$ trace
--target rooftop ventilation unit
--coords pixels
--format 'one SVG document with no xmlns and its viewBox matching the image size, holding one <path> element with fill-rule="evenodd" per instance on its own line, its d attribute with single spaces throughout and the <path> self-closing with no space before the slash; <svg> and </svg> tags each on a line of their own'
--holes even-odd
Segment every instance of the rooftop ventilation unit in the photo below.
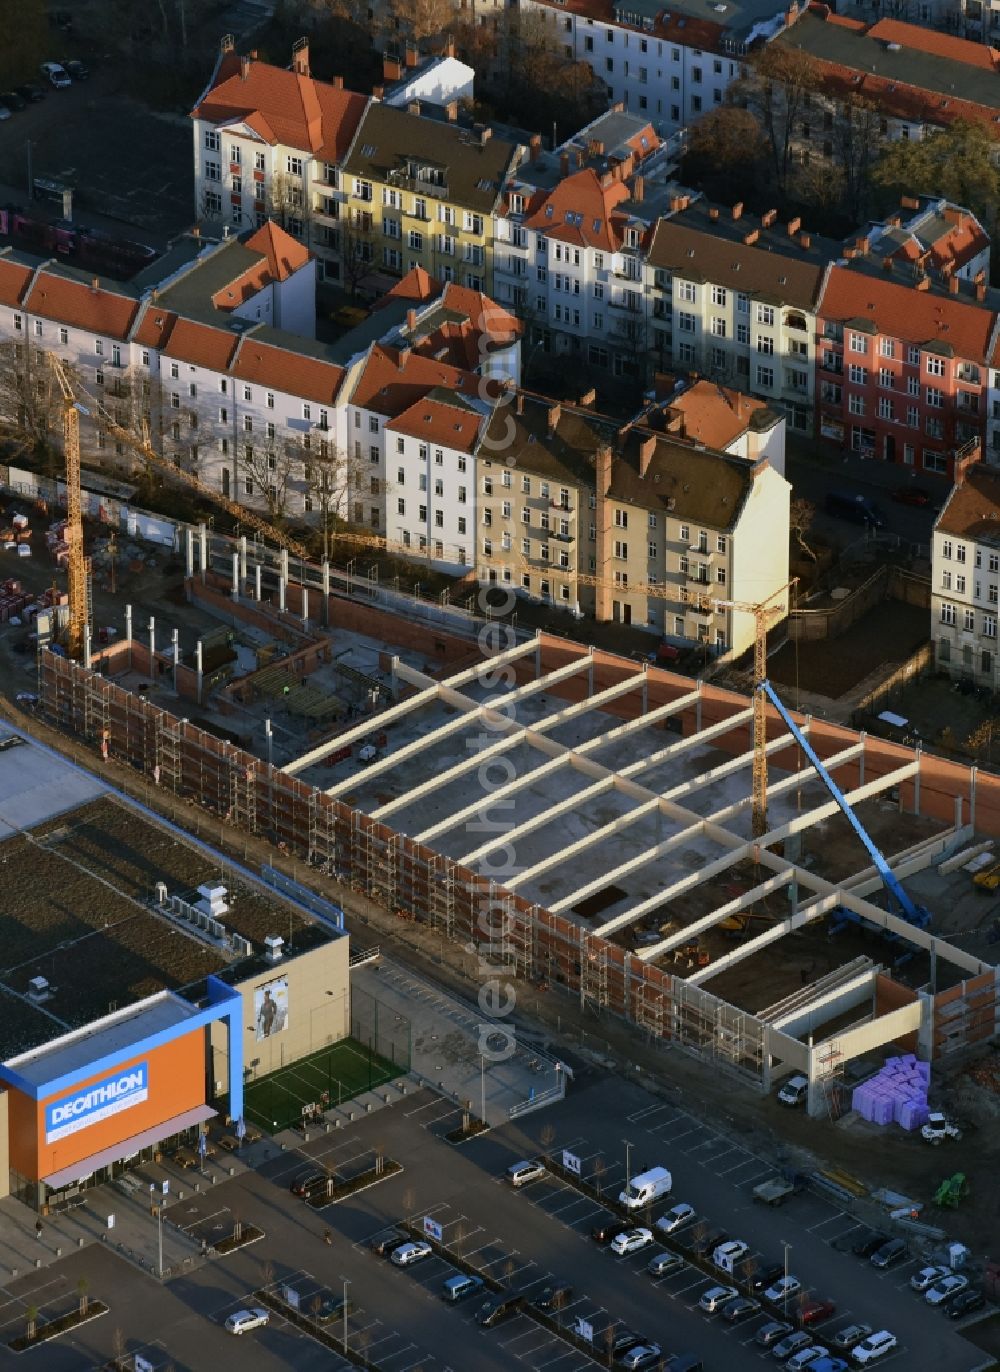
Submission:
<svg viewBox="0 0 1000 1372">
<path fill-rule="evenodd" d="M 49 984 L 46 978 L 38 976 L 30 980 L 28 986 L 28 997 L 34 1001 L 39 1002 L 47 1000 L 51 993 Z"/>
<path fill-rule="evenodd" d="M 276 962 L 282 958 L 284 939 L 280 936 L 274 935 L 265 937 L 265 957 L 270 962 Z"/>
</svg>

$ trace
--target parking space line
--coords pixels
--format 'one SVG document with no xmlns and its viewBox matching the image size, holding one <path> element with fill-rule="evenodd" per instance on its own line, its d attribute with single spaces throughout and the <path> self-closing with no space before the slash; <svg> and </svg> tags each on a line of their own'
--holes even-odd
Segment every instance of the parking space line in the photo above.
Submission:
<svg viewBox="0 0 1000 1372">
<path fill-rule="evenodd" d="M 842 1220 L 842 1216 L 839 1212 L 831 1215 L 817 1222 L 813 1225 L 807 1227 L 807 1232 L 814 1233 L 825 1226 L 832 1223 L 836 1223 Z"/>
</svg>

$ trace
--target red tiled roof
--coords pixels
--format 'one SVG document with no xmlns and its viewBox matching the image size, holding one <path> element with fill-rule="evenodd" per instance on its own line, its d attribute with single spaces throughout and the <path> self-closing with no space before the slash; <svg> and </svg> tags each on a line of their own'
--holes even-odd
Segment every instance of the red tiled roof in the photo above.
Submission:
<svg viewBox="0 0 1000 1372">
<path fill-rule="evenodd" d="M 1000 51 L 982 44 L 898 20 L 888 18 L 877 21 L 867 29 L 867 37 L 888 44 L 892 43 L 938 57 L 946 58 L 991 71 L 996 71 L 1000 65 Z"/>
<path fill-rule="evenodd" d="M 298 148 L 330 162 L 342 160 L 368 103 L 366 97 L 298 73 L 252 59 L 247 63 L 245 80 L 242 74 L 241 59 L 237 54 L 226 54 L 220 63 L 214 84 L 192 112 L 192 116 L 214 123 L 242 120 L 267 142 Z"/>
<path fill-rule="evenodd" d="M 474 450 L 484 416 L 437 400 L 421 399 L 400 414 L 386 425 L 387 429 L 421 439 L 436 445 L 470 453 Z"/>
<path fill-rule="evenodd" d="M 153 299 L 145 304 L 138 327 L 133 336 L 134 342 L 146 347 L 161 349 L 165 347 L 177 318 L 176 314 L 159 306 Z"/>
<path fill-rule="evenodd" d="M 400 365 L 401 355 L 399 350 L 374 344 L 350 398 L 351 404 L 392 417 L 398 416 L 438 385 L 473 397 L 478 393 L 480 379 L 470 371 L 432 360 L 412 350 L 407 352 Z"/>
<path fill-rule="evenodd" d="M 869 101 L 887 118 L 895 118 L 909 122 L 943 126 L 960 121 L 981 124 L 987 128 L 991 137 L 998 137 L 998 130 L 993 111 L 976 102 L 942 94 L 823 60 L 814 58 L 824 92 L 837 97 L 853 96 Z"/>
<path fill-rule="evenodd" d="M 441 293 L 441 285 L 423 267 L 418 265 L 412 269 L 372 306 L 373 310 L 378 310 L 397 300 L 408 300 L 417 303 L 432 299 Z"/>
<path fill-rule="evenodd" d="M 448 283 L 445 288 L 442 302 L 445 308 L 465 315 L 470 325 L 476 332 L 511 341 L 521 333 L 522 325 L 515 315 L 504 308 L 484 293 L 453 283 Z"/>
<path fill-rule="evenodd" d="M 880 334 L 904 339 L 921 345 L 933 342 L 949 344 L 959 358 L 985 363 L 994 320 L 994 312 L 983 305 L 948 295 L 916 290 L 912 285 L 897 283 L 848 268 L 833 266 L 830 272 L 817 313 L 825 319 L 844 321 L 855 317 L 871 320 Z"/>
<path fill-rule="evenodd" d="M 117 294 L 99 285 L 86 284 L 42 270 L 24 301 L 25 308 L 36 314 L 63 324 L 121 340 L 126 339 L 140 304 L 135 298 Z"/>
<path fill-rule="evenodd" d="M 705 380 L 700 380 L 669 401 L 669 412 L 682 414 L 684 419 L 683 437 L 703 443 L 708 447 L 721 451 L 747 430 L 751 413 L 768 408 L 764 402 Z"/>
<path fill-rule="evenodd" d="M 16 306 L 21 304 L 25 292 L 33 274 L 33 268 L 0 257 L 0 303 L 9 306 Z"/>
<path fill-rule="evenodd" d="M 323 360 L 258 342 L 251 336 L 245 337 L 232 369 L 234 375 L 242 379 L 324 405 L 333 405 L 345 374 L 344 368 Z"/>
<path fill-rule="evenodd" d="M 719 51 L 725 26 L 711 21 L 684 14 L 673 14 L 665 8 L 657 18 L 651 31 L 617 18 L 612 0 L 540 0 L 561 13 L 570 12 L 620 28 L 627 28 L 703 51 Z"/>
<path fill-rule="evenodd" d="M 163 350 L 166 356 L 216 371 L 223 371 L 227 369 L 238 340 L 231 332 L 178 317 L 172 329 L 166 345 Z"/>
<path fill-rule="evenodd" d="M 612 181 L 606 186 L 592 169 L 586 168 L 563 179 L 552 191 L 533 198 L 525 224 L 528 228 L 545 233 L 548 237 L 599 250 L 614 251 L 620 246 L 620 225 L 615 223 L 614 209 L 629 197 L 630 193 L 623 181 Z"/>
<path fill-rule="evenodd" d="M 223 311 L 232 309 L 271 283 L 283 281 L 310 261 L 310 251 L 276 224 L 269 220 L 244 243 L 245 247 L 260 254 L 259 262 L 212 295 L 212 306 Z"/>
<path fill-rule="evenodd" d="M 935 525 L 937 531 L 962 537 L 975 538 L 989 536 L 995 539 L 1000 535 L 1000 471 L 977 463 L 967 469 L 963 483 L 954 487 Z"/>
</svg>

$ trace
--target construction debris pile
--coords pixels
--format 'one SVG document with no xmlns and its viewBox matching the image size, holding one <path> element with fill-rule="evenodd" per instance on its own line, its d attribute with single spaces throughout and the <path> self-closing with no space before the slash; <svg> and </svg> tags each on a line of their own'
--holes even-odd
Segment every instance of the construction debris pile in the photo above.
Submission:
<svg viewBox="0 0 1000 1372">
<path fill-rule="evenodd" d="M 31 555 L 30 542 L 32 535 L 27 516 L 18 514 L 12 517 L 11 526 L 2 530 L 1 535 L 5 551 L 16 551 L 18 555 L 27 557 Z"/>
<path fill-rule="evenodd" d="M 852 1108 L 865 1120 L 882 1126 L 895 1122 L 908 1132 L 920 1128 L 926 1123 L 929 1114 L 928 1097 L 930 1078 L 930 1063 L 919 1061 L 913 1053 L 888 1058 L 879 1073 L 856 1088 L 852 1095 Z"/>
</svg>

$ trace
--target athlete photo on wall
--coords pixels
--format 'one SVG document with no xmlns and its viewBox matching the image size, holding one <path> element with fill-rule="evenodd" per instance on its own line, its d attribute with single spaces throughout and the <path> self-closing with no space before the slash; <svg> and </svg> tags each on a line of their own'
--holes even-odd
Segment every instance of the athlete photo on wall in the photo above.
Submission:
<svg viewBox="0 0 1000 1372">
<path fill-rule="evenodd" d="M 254 1014 L 257 1040 L 261 1041 L 272 1037 L 284 1031 L 288 1025 L 288 994 L 287 979 L 282 977 L 275 979 L 256 988 L 254 994 Z"/>
</svg>

